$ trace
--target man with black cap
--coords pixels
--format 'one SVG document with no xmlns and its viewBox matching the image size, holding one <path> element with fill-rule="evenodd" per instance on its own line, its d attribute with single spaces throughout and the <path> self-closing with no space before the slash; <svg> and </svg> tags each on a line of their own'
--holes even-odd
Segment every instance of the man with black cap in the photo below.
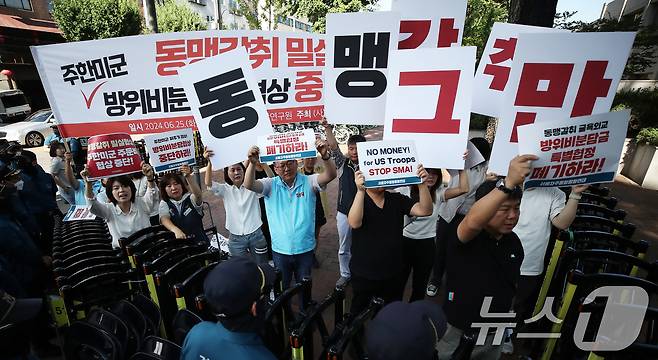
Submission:
<svg viewBox="0 0 658 360">
<path fill-rule="evenodd" d="M 243 359 L 266 360 L 275 359 L 271 352 L 265 347 L 258 333 L 262 326 L 267 304 L 269 291 L 274 282 L 275 277 L 273 268 L 266 264 L 257 264 L 247 257 L 233 257 L 219 264 L 209 273 L 204 282 L 204 294 L 212 311 L 218 316 L 218 322 L 203 322 L 193 327 L 186 337 L 183 346 L 181 360 L 198 360 Z"/>
<path fill-rule="evenodd" d="M 446 319 L 439 305 L 426 300 L 421 300 L 410 303 L 397 301 L 389 304 L 382 309 L 368 325 L 367 334 L 367 348 L 369 359 L 376 360 L 396 360 L 401 359 L 430 360 L 435 358 L 436 352 L 435 347 L 446 331 Z"/>
</svg>

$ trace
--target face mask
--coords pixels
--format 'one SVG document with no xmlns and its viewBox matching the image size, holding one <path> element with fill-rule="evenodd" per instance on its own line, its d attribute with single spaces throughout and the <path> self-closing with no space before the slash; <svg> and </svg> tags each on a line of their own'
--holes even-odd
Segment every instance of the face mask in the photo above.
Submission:
<svg viewBox="0 0 658 360">
<path fill-rule="evenodd" d="M 15 187 L 18 191 L 22 191 L 23 190 L 24 182 L 23 180 L 21 180 L 17 181 L 14 185 Z"/>
</svg>

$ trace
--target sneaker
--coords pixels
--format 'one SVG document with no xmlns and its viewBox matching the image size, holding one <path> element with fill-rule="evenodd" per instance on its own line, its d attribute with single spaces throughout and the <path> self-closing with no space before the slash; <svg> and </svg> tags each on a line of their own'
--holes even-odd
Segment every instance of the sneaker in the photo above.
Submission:
<svg viewBox="0 0 658 360">
<path fill-rule="evenodd" d="M 350 279 L 350 278 L 342 276 L 337 280 L 336 285 L 336 287 L 344 287 L 349 283 Z"/>
<path fill-rule="evenodd" d="M 506 329 L 505 331 L 505 335 L 504 340 L 501 346 L 501 353 L 504 354 L 513 354 L 514 352 L 514 348 L 512 340 L 512 334 L 511 329 Z"/>
<path fill-rule="evenodd" d="M 426 291 L 426 295 L 430 297 L 433 297 L 437 295 L 438 291 L 438 286 L 437 286 L 433 284 L 428 284 Z"/>
</svg>

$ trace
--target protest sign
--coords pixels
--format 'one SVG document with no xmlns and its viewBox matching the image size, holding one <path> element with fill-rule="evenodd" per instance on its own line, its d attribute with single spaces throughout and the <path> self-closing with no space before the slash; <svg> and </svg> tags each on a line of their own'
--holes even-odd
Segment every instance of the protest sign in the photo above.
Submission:
<svg viewBox="0 0 658 360">
<path fill-rule="evenodd" d="M 384 140 L 414 140 L 420 162 L 426 167 L 462 169 L 464 165 L 463 154 L 467 147 L 476 47 L 455 47 L 453 48 L 428 48 L 398 51 L 391 62 L 389 72 L 389 89 L 387 95 L 384 132 Z"/>
<path fill-rule="evenodd" d="M 93 220 L 97 217 L 90 212 L 91 205 L 72 205 L 64 216 L 63 221 L 68 221 L 89 220 Z"/>
<path fill-rule="evenodd" d="M 315 135 L 313 129 L 307 129 L 299 131 L 293 131 L 285 133 L 273 134 L 258 137 L 258 145 L 260 149 L 260 162 L 267 163 L 284 160 L 295 160 L 299 159 L 317 157 L 317 151 L 315 147 Z"/>
<path fill-rule="evenodd" d="M 404 185 L 417 184 L 422 182 L 420 178 L 417 174 L 418 163 L 415 146 L 413 141 L 371 141 L 358 143 L 357 149 L 359 160 L 359 168 L 364 175 L 366 188 L 379 187 L 396 187 Z"/>
<path fill-rule="evenodd" d="M 327 55 L 331 62 L 325 71 L 325 113 L 329 122 L 334 124 L 383 125 L 386 97 L 388 68 L 391 55 L 395 49 L 399 33 L 399 14 L 388 12 L 362 12 L 360 13 L 331 13 L 327 15 Z"/>
<path fill-rule="evenodd" d="M 88 140 L 87 155 L 87 168 L 89 172 L 89 179 L 94 180 L 107 177 L 118 176 L 137 172 L 141 172 L 141 158 L 139 153 L 132 140 L 128 134 L 118 133 L 93 136 Z"/>
<path fill-rule="evenodd" d="M 264 100 L 273 124 L 318 121 L 323 117 L 323 71 L 325 63 L 325 50 L 324 35 L 301 32 L 288 32 L 246 31 L 198 31 L 155 34 L 56 44 L 32 47 L 32 53 L 50 104 L 60 125 L 61 134 L 66 137 L 92 136 L 97 134 L 121 132 L 132 134 L 156 133 L 196 127 L 187 95 L 177 77 L 178 70 L 197 61 L 214 56 L 222 57 L 238 49 L 248 51 L 250 64 L 254 70 L 260 96 Z"/>
<path fill-rule="evenodd" d="M 442 47 L 461 46 L 467 6 L 467 0 L 393 0 L 391 10 L 401 13 L 400 30 L 400 40 L 398 44 L 398 49 L 411 49 L 427 47 L 433 48 Z"/>
<path fill-rule="evenodd" d="M 464 166 L 465 169 L 469 169 L 475 166 L 480 164 L 486 160 L 477 148 L 472 142 L 468 141 L 467 144 L 468 157 L 466 158 Z"/>
<path fill-rule="evenodd" d="M 525 188 L 539 187 L 568 186 L 607 182 L 612 182 L 616 174 L 624 144 L 630 114 L 630 110 L 620 111 L 539 123 L 518 127 L 519 141 L 518 146 L 521 154 L 535 154 L 540 158 L 532 163 L 533 168 L 524 185 Z"/>
<path fill-rule="evenodd" d="M 192 129 L 184 129 L 153 135 L 145 136 L 144 139 L 146 148 L 149 155 L 150 163 L 157 173 L 173 169 L 177 169 L 184 164 L 191 165 L 195 164 L 195 156 L 193 132 Z"/>
<path fill-rule="evenodd" d="M 507 23 L 495 22 L 492 28 L 476 72 L 474 86 L 472 111 L 479 114 L 500 118 L 505 97 L 505 89 L 508 81 L 519 35 L 523 33 L 566 32 L 567 30 Z"/>
<path fill-rule="evenodd" d="M 518 154 L 518 138 L 516 128 L 523 125 L 567 118 L 609 112 L 635 36 L 633 32 L 599 33 L 525 33 L 519 35 L 514 61 L 507 86 L 502 114 L 499 120 L 488 170 L 501 175 L 506 175 L 509 160 Z"/>
<path fill-rule="evenodd" d="M 179 78 L 188 96 L 204 144 L 216 154 L 210 158 L 214 167 L 218 169 L 243 161 L 246 157 L 249 148 L 259 136 L 269 134 L 273 132 L 264 104 L 258 96 L 258 88 L 245 50 L 240 49 L 219 57 L 214 57 L 179 69 Z"/>
</svg>

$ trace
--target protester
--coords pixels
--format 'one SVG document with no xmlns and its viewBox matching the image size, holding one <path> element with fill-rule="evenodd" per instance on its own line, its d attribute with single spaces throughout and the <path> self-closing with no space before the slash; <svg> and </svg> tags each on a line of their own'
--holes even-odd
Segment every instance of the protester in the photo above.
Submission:
<svg viewBox="0 0 658 360">
<path fill-rule="evenodd" d="M 423 299 L 435 259 L 435 247 L 437 223 L 440 205 L 450 199 L 468 192 L 469 187 L 468 178 L 465 174 L 465 170 L 460 170 L 460 181 L 458 187 L 444 189 L 442 183 L 442 174 L 441 169 L 427 168 L 427 179 L 425 183 L 429 189 L 433 204 L 433 210 L 431 216 L 421 217 L 411 217 L 405 216 L 405 225 L 403 230 L 405 265 L 406 270 L 405 281 L 412 273 L 412 290 L 409 302 Z M 416 186 L 399 188 L 399 192 L 410 197 L 415 201 L 419 201 L 419 193 Z"/>
<path fill-rule="evenodd" d="M 223 198 L 226 217 L 226 228 L 229 232 L 229 251 L 232 256 L 246 256 L 250 253 L 259 264 L 269 261 L 267 254 L 268 246 L 261 228 L 262 224 L 259 200 L 262 196 L 244 187 L 244 175 L 245 165 L 240 162 L 224 168 L 223 174 L 224 183 L 212 182 L 212 165 L 210 159 L 214 154 L 212 150 L 205 148 L 204 157 L 209 160 L 205 174 L 205 183 L 216 196 Z M 269 166 L 265 166 L 265 171 L 269 170 Z M 271 170 L 269 175 L 273 176 Z"/>
<path fill-rule="evenodd" d="M 469 140 L 483 157 L 484 161 L 469 168 L 465 172 L 468 178 L 469 188 L 468 192 L 459 196 L 451 198 L 446 201 L 441 203 L 439 209 L 439 218 L 436 239 L 436 251 L 434 261 L 432 276 L 426 290 L 426 295 L 432 297 L 437 295 L 445 269 L 446 257 L 445 231 L 451 226 L 457 226 L 475 202 L 475 194 L 480 185 L 486 180 L 492 180 L 496 179 L 496 174 L 487 174 L 488 162 L 491 151 L 489 143 L 484 138 L 476 137 Z M 448 189 L 458 187 L 461 181 L 462 171 L 456 176 L 452 176 L 448 184 L 444 189 Z"/>
<path fill-rule="evenodd" d="M 135 186 L 129 176 L 119 176 L 110 178 L 105 187 L 105 192 L 111 203 L 103 203 L 97 200 L 93 192 L 93 183 L 88 179 L 89 173 L 86 167 L 81 174 L 85 182 L 87 202 L 91 206 L 90 211 L 107 222 L 112 239 L 113 248 L 119 248 L 119 238 L 129 236 L 135 232 L 147 227 L 151 226 L 149 219 L 150 215 L 159 203 L 159 195 L 155 186 L 154 172 L 151 166 L 142 161 L 142 171 L 147 178 L 148 184 L 148 189 L 143 197 L 137 198 Z"/>
<path fill-rule="evenodd" d="M 316 250 L 319 243 L 319 236 L 322 226 L 327 223 L 325 213 L 327 198 L 327 191 L 321 190 L 316 198 L 315 223 L 315 228 Z M 316 173 L 317 156 L 310 158 L 303 159 L 302 166 L 299 170 L 303 175 L 312 175 Z M 315 269 L 320 267 L 315 252 L 313 261 Z"/>
<path fill-rule="evenodd" d="M 245 188 L 252 190 L 264 196 L 272 239 L 272 248 L 274 264 L 281 271 L 284 289 L 288 287 L 293 277 L 298 282 L 311 274 L 315 244 L 315 220 L 316 194 L 336 177 L 336 168 L 334 162 L 330 158 L 327 147 L 324 141 L 316 140 L 316 147 L 322 158 L 325 169 L 324 173 L 307 176 L 297 172 L 297 161 L 293 160 L 285 161 L 278 161 L 274 167 L 279 177 L 254 180 L 255 169 L 254 165 L 258 163 L 259 153 L 258 147 L 252 147 L 248 152 L 249 163 L 246 173 L 244 183 Z"/>
<path fill-rule="evenodd" d="M 147 184 L 147 180 L 142 172 L 135 172 L 129 175 L 135 186 L 136 190 L 136 197 L 139 198 L 143 197 L 146 193 L 148 188 Z M 154 226 L 160 224 L 160 220 L 159 207 L 149 214 L 150 223 Z"/>
<path fill-rule="evenodd" d="M 367 141 L 362 135 L 353 135 L 348 138 L 347 145 L 348 152 L 346 157 L 341 151 L 332 130 L 332 126 L 328 123 L 325 117 L 321 123 L 325 129 L 325 133 L 331 156 L 334 160 L 336 165 L 339 181 L 337 211 L 336 218 L 339 241 L 338 255 L 340 271 L 340 277 L 335 286 L 344 286 L 351 280 L 350 261 L 352 256 L 351 252 L 352 230 L 349 225 L 347 217 L 357 191 L 355 184 L 355 172 L 359 170 L 358 160 L 357 143 Z"/>
<path fill-rule="evenodd" d="M 427 184 L 427 171 L 419 164 L 417 173 L 424 183 L 418 184 L 419 199 L 417 203 L 407 196 L 393 192 L 389 192 L 384 188 L 364 188 L 365 178 L 359 170 L 355 174 L 356 194 L 348 215 L 349 226 L 353 229 L 351 266 L 353 297 L 350 313 L 356 315 L 366 308 L 372 297 L 380 297 L 387 303 L 402 299 L 405 282 L 404 245 L 403 232 L 404 216 L 429 216 L 432 212 L 432 200 Z"/>
<path fill-rule="evenodd" d="M 35 359 L 31 354 L 30 347 L 30 328 L 34 326 L 31 322 L 41 310 L 43 305 L 41 298 L 19 298 L 19 295 L 9 293 L 2 285 L 5 275 L 0 273 L 0 347 L 2 350 L 2 358 L 9 360 Z"/>
<path fill-rule="evenodd" d="M 72 154 L 69 152 L 65 152 L 65 159 L 66 163 L 65 172 L 66 178 L 71 185 L 71 188 L 68 193 L 73 196 L 73 202 L 71 205 L 87 205 L 85 184 L 85 180 L 76 179 L 73 170 L 72 162 L 73 158 Z M 93 192 L 100 202 L 107 203 L 106 198 L 103 200 L 99 199 L 103 194 L 104 187 L 101 181 L 95 180 L 92 184 Z"/>
<path fill-rule="evenodd" d="M 403 359 L 426 360 L 434 360 L 436 352 L 435 346 L 443 336 L 446 330 L 446 319 L 439 305 L 426 300 L 409 303 L 396 301 L 387 305 L 381 309 L 368 325 L 366 334 L 368 358 L 374 360 L 398 360 Z"/>
<path fill-rule="evenodd" d="M 68 203 L 70 204 L 74 203 L 74 199 L 71 195 L 71 191 L 72 187 L 66 178 L 65 173 L 66 162 L 64 157 L 66 152 L 65 145 L 57 141 L 50 142 L 50 151 L 51 161 L 50 172 L 58 188 L 60 196 Z"/>
<path fill-rule="evenodd" d="M 185 239 L 189 236 L 194 236 L 197 241 L 207 241 L 208 239 L 205 233 L 203 223 L 202 194 L 199 186 L 193 176 L 191 168 L 187 165 L 183 165 L 180 169 L 180 173 L 168 173 L 161 177 L 159 185 L 160 193 L 159 218 L 162 225 L 170 231 L 174 233 L 177 239 Z"/>
<path fill-rule="evenodd" d="M 210 359 L 214 360 L 229 359 L 248 359 L 252 360 L 269 359 L 275 359 L 271 352 L 265 347 L 258 333 L 262 330 L 269 298 L 268 296 L 275 279 L 274 270 L 267 264 L 257 264 L 246 257 L 233 257 L 217 265 L 206 277 L 203 287 L 204 294 L 211 311 L 217 315 L 218 323 L 206 321 L 194 326 L 187 335 L 182 348 L 181 360 L 189 360 Z"/>
<path fill-rule="evenodd" d="M 544 259 L 550 238 L 552 225 L 561 231 L 568 228 L 576 217 L 578 204 L 581 197 L 581 193 L 587 189 L 587 185 L 572 186 L 568 201 L 564 192 L 558 188 L 553 187 L 543 188 L 532 188 L 524 191 L 520 206 L 520 216 L 517 224 L 514 229 L 514 233 L 519 237 L 524 251 L 524 258 L 521 265 L 517 291 L 514 301 L 514 312 L 516 313 L 517 331 L 532 314 L 544 276 Z M 513 347 L 511 339 L 507 337 L 503 347 L 503 353 L 513 353 Z"/>
<path fill-rule="evenodd" d="M 480 186 L 476 193 L 476 201 L 464 218 L 457 226 L 451 226 L 446 233 L 447 259 L 447 272 L 446 295 L 443 307 L 448 319 L 448 328 L 445 335 L 438 345 L 439 359 L 448 359 L 458 346 L 464 333 L 471 334 L 477 333 L 480 329 L 471 327 L 472 323 L 494 323 L 506 320 L 494 317 L 482 318 L 482 309 L 486 296 L 492 302 L 486 311 L 493 313 L 507 313 L 511 308 L 519 277 L 520 267 L 524 257 L 521 242 L 513 231 L 518 221 L 521 196 L 520 186 L 530 171 L 530 160 L 537 160 L 535 155 L 521 155 L 510 161 L 507 177 L 498 181 L 487 181 Z M 472 359 L 498 359 L 501 351 L 500 345 L 492 345 L 493 335 L 489 333 L 484 345 L 474 347 Z"/>
</svg>

